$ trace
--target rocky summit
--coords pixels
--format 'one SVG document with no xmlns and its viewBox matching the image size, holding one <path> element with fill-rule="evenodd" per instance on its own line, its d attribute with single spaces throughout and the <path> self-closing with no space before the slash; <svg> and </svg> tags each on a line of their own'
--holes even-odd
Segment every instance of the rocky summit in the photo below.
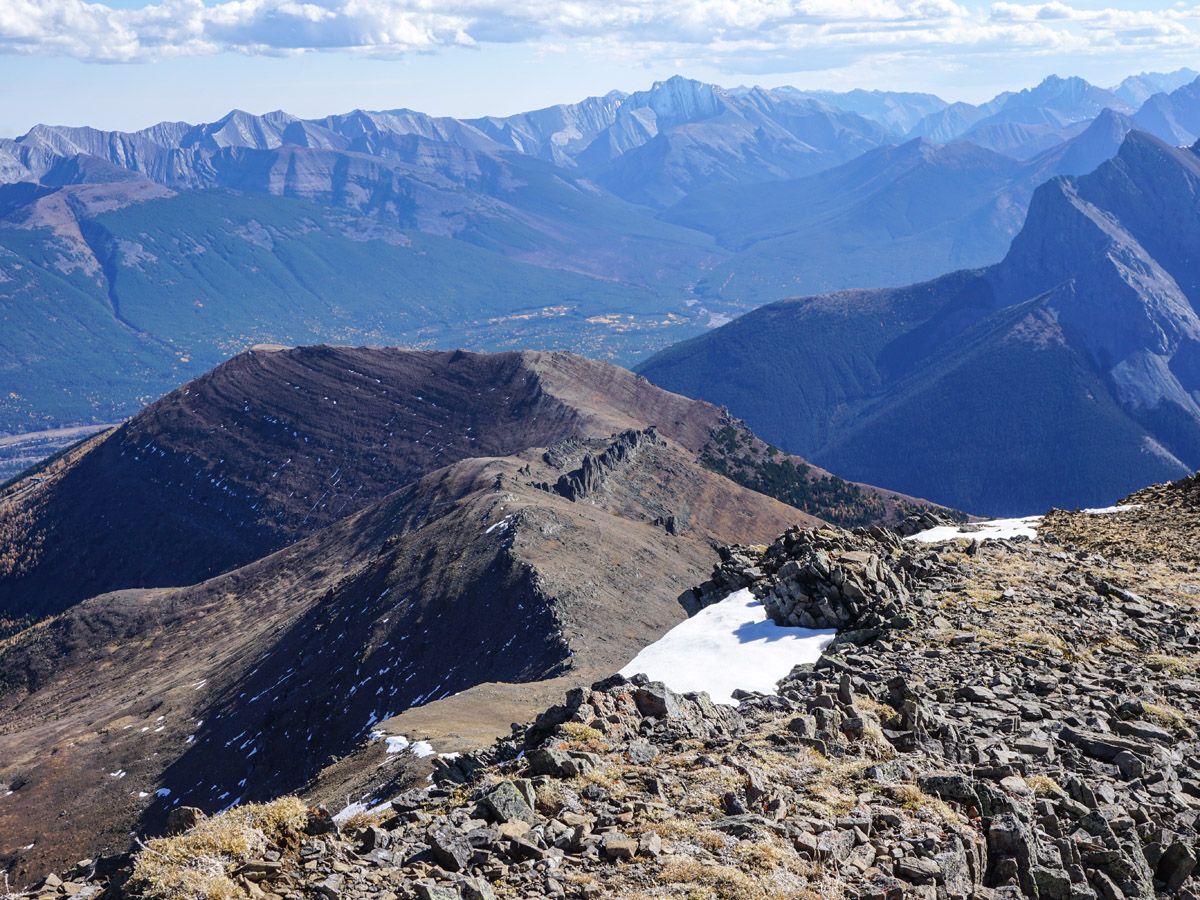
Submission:
<svg viewBox="0 0 1200 900">
<path fill-rule="evenodd" d="M 711 579 L 691 591 L 697 608 L 730 589 L 749 588 L 779 621 L 837 625 L 838 634 L 815 663 L 797 665 L 772 694 L 739 693 L 735 708 L 640 677 L 615 676 L 582 689 L 485 749 L 458 756 L 411 759 L 407 785 L 346 810 L 316 782 L 306 794 L 209 817 L 182 808 L 171 815 L 171 835 L 148 842 L 134 855 L 87 860 L 20 896 L 35 897 L 425 898 L 817 898 L 1135 898 L 1200 896 L 1197 862 L 1200 797 L 1200 476 L 1142 490 L 1114 509 L 1097 512 L 1054 510 L 1035 523 L 1035 538 L 987 539 L 988 530 L 968 524 L 944 542 L 899 537 L 905 529 L 792 529 L 771 545 L 727 548 Z"/>
</svg>

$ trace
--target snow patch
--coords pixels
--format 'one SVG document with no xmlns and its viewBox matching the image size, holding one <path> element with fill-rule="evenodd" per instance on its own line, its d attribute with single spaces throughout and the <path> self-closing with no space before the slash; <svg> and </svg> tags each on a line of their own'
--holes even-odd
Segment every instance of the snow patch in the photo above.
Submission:
<svg viewBox="0 0 1200 900">
<path fill-rule="evenodd" d="M 998 519 L 959 525 L 950 525 L 938 526 L 913 535 L 909 539 L 923 543 L 934 543 L 962 538 L 982 541 L 1025 537 L 1035 541 L 1037 537 L 1036 527 L 1041 523 L 1043 516 L 1037 515 L 1018 518 Z"/>
<path fill-rule="evenodd" d="M 507 528 L 513 516 L 509 515 L 488 527 L 483 533 L 486 535 L 497 529 L 503 530 Z"/>
<path fill-rule="evenodd" d="M 983 541 L 1023 537 L 1037 541 L 1037 528 L 1045 518 L 1041 514 L 1019 518 L 1007 518 L 955 525 L 938 526 L 910 536 L 908 539 L 924 543 L 934 543 L 957 539 L 979 540 Z M 1091 515 L 1108 515 L 1123 512 L 1137 508 L 1139 504 L 1128 504 L 1099 508 L 1083 509 L 1083 513 Z"/>
<path fill-rule="evenodd" d="M 379 801 L 375 800 L 369 801 L 359 801 L 349 804 L 333 816 L 334 821 L 341 824 L 362 813 L 372 814 L 390 807 L 390 800 Z"/>
<path fill-rule="evenodd" d="M 786 676 L 798 664 L 815 662 L 834 637 L 835 631 L 780 626 L 768 617 L 764 605 L 744 588 L 702 610 L 638 653 L 620 672 L 627 677 L 642 673 L 678 692 L 706 692 L 714 702 L 736 705 L 731 693 L 738 689 L 768 694 L 775 694 L 778 681 Z"/>
<path fill-rule="evenodd" d="M 369 734 L 372 740 L 384 740 L 386 744 L 386 753 L 391 754 L 408 751 L 418 758 L 423 758 L 435 755 L 436 752 L 430 743 L 424 740 L 410 741 L 403 735 L 387 735 L 379 730 Z"/>
</svg>

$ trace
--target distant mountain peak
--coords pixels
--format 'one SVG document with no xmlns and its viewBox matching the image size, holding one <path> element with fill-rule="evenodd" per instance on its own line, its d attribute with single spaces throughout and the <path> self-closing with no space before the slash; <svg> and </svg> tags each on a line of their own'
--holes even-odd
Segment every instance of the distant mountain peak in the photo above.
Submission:
<svg viewBox="0 0 1200 900">
<path fill-rule="evenodd" d="M 710 117 L 718 114 L 723 110 L 728 94 L 724 89 L 715 85 L 676 75 L 664 81 L 655 82 L 649 90 L 632 94 L 622 105 L 621 110 L 649 107 L 661 118 L 667 121 L 679 121 Z"/>
</svg>

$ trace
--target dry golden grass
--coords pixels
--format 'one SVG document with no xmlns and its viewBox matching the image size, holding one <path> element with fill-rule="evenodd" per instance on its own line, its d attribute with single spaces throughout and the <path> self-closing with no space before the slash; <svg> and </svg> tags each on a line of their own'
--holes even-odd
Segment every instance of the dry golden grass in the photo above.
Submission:
<svg viewBox="0 0 1200 900">
<path fill-rule="evenodd" d="M 806 886 L 804 880 L 788 874 L 783 868 L 761 868 L 767 861 L 752 858 L 762 845 L 753 845 L 748 862 L 756 868 L 752 874 L 736 866 L 676 857 L 666 860 L 656 879 L 661 885 L 676 888 L 666 895 L 661 893 L 661 888 L 651 893 L 644 892 L 632 895 L 621 895 L 628 900 L 658 896 L 684 897 L 688 900 L 813 900 L 834 898 L 841 895 L 815 886 Z"/>
<path fill-rule="evenodd" d="M 373 812 L 364 810 L 354 814 L 341 822 L 340 827 L 345 831 L 351 832 L 374 825 L 380 825 L 389 813 L 383 810 Z"/>
<path fill-rule="evenodd" d="M 1066 792 L 1055 780 L 1044 774 L 1036 774 L 1027 776 L 1025 780 L 1027 784 L 1033 791 L 1036 796 L 1043 797 L 1056 796 L 1063 797 L 1068 796 Z"/>
<path fill-rule="evenodd" d="M 763 874 L 767 874 L 786 867 L 790 861 L 789 854 L 785 854 L 777 845 L 764 841 L 742 841 L 737 844 L 734 849 L 735 854 L 741 863 L 748 869 Z"/>
<path fill-rule="evenodd" d="M 567 806 L 567 796 L 566 789 L 560 782 L 552 781 L 543 784 L 537 788 L 535 798 L 537 810 L 548 817 L 556 816 Z"/>
<path fill-rule="evenodd" d="M 975 605 L 988 605 L 1000 601 L 1002 598 L 1001 592 L 972 585 L 968 585 L 962 589 L 963 594 Z"/>
<path fill-rule="evenodd" d="M 900 717 L 898 712 L 890 706 L 865 696 L 855 696 L 854 702 L 855 707 L 874 716 L 880 723 L 888 727 L 898 726 Z"/>
<path fill-rule="evenodd" d="M 203 820 L 194 828 L 180 835 L 150 840 L 136 857 L 132 880 L 141 896 L 150 900 L 232 900 L 245 895 L 229 875 L 240 863 L 260 857 L 270 845 L 283 846 L 292 842 L 304 826 L 307 814 L 307 806 L 296 797 L 286 797 L 266 804 L 250 804 Z"/>
<path fill-rule="evenodd" d="M 696 893 L 689 893 L 688 897 L 711 898 L 718 900 L 760 900 L 768 895 L 749 875 L 731 866 L 704 863 L 694 860 L 675 859 L 663 866 L 659 873 L 659 880 L 667 884 L 686 885 Z"/>
<path fill-rule="evenodd" d="M 568 722 L 560 725 L 559 730 L 565 739 L 559 743 L 563 749 L 572 749 L 590 752 L 601 752 L 608 749 L 609 745 L 602 732 L 585 724 L 574 722 Z"/>
<path fill-rule="evenodd" d="M 819 864 L 801 857 L 789 846 L 773 835 L 768 835 L 765 840 L 751 841 L 739 841 L 734 848 L 734 853 L 743 869 L 765 876 L 777 875 L 787 873 L 807 878 L 817 875 L 821 870 Z"/>
<path fill-rule="evenodd" d="M 589 784 L 594 784 L 613 792 L 615 796 L 622 792 L 617 789 L 626 787 L 622 778 L 622 767 L 615 765 L 606 765 L 588 771 L 572 780 L 581 788 Z"/>
<path fill-rule="evenodd" d="M 1161 704 L 1143 703 L 1144 714 L 1152 721 L 1174 732 L 1183 731 L 1187 726 L 1187 721 L 1184 713 L 1174 707 Z"/>
<path fill-rule="evenodd" d="M 926 793 L 915 785 L 907 784 L 889 785 L 886 792 L 904 808 L 922 818 L 932 817 L 936 820 L 960 824 L 967 824 L 963 815 L 941 799 Z"/>
<path fill-rule="evenodd" d="M 860 746 L 865 756 L 872 761 L 885 761 L 894 758 L 896 754 L 895 748 L 885 737 L 880 723 L 871 719 L 866 719 Z"/>
<path fill-rule="evenodd" d="M 1018 632 L 1012 640 L 1020 644 L 1046 648 L 1064 652 L 1068 649 L 1067 643 L 1056 635 L 1045 631 L 1030 629 Z"/>
<path fill-rule="evenodd" d="M 1138 649 L 1135 643 L 1122 635 L 1116 634 L 1105 636 L 1105 639 L 1101 642 L 1101 646 L 1106 646 L 1122 652 L 1133 652 Z"/>
<path fill-rule="evenodd" d="M 1194 674 L 1200 670 L 1200 656 L 1195 655 L 1181 656 L 1175 656 L 1163 654 L 1149 654 L 1144 659 L 1146 666 L 1155 672 L 1163 672 L 1175 676 L 1184 676 Z"/>
<path fill-rule="evenodd" d="M 731 842 L 730 838 L 723 834 L 709 829 L 700 828 L 694 834 L 693 839 L 696 844 L 709 851 L 714 852 L 724 850 Z"/>
</svg>

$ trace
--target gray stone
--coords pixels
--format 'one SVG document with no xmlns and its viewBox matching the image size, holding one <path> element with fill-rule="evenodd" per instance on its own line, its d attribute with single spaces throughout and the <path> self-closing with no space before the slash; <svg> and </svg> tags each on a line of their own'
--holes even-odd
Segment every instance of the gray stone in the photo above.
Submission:
<svg viewBox="0 0 1200 900">
<path fill-rule="evenodd" d="M 634 858 L 638 851 L 639 844 L 637 840 L 617 832 L 613 832 L 602 836 L 600 847 L 605 857 L 611 860 L 629 860 Z"/>
<path fill-rule="evenodd" d="M 678 715 L 680 709 L 679 698 L 669 689 L 657 682 L 653 682 L 638 688 L 634 695 L 634 700 L 640 714 L 647 718 L 661 718 Z"/>
<path fill-rule="evenodd" d="M 457 883 L 457 887 L 462 900 L 496 900 L 496 894 L 491 885 L 484 878 L 462 878 Z"/>
<path fill-rule="evenodd" d="M 1163 882 L 1167 892 L 1174 892 L 1178 890 L 1194 871 L 1197 865 L 1197 857 L 1195 851 L 1182 842 L 1176 841 L 1169 846 L 1160 859 L 1156 868 L 1156 874 L 1159 880 Z"/>
<path fill-rule="evenodd" d="M 555 749 L 537 749 L 527 754 L 526 759 L 531 775 L 546 775 L 559 778 L 577 777 L 593 770 L 598 765 L 599 759 L 595 754 L 579 751 Z"/>
<path fill-rule="evenodd" d="M 895 874 L 904 880 L 919 884 L 924 884 L 938 880 L 942 874 L 941 866 L 933 859 L 913 857 L 902 857 L 895 865 Z"/>
<path fill-rule="evenodd" d="M 522 792 L 510 781 L 502 781 L 482 798 L 482 803 L 492 819 L 499 822 L 519 820 L 533 824 L 537 824 L 538 818 Z"/>
<path fill-rule="evenodd" d="M 427 841 L 432 856 L 441 867 L 451 872 L 458 872 L 467 869 L 472 853 L 472 847 L 465 836 L 449 828 L 438 828 L 428 832 Z"/>
<path fill-rule="evenodd" d="M 417 882 L 414 886 L 418 900 L 461 900 L 461 895 L 458 889 L 427 882 Z"/>
</svg>

